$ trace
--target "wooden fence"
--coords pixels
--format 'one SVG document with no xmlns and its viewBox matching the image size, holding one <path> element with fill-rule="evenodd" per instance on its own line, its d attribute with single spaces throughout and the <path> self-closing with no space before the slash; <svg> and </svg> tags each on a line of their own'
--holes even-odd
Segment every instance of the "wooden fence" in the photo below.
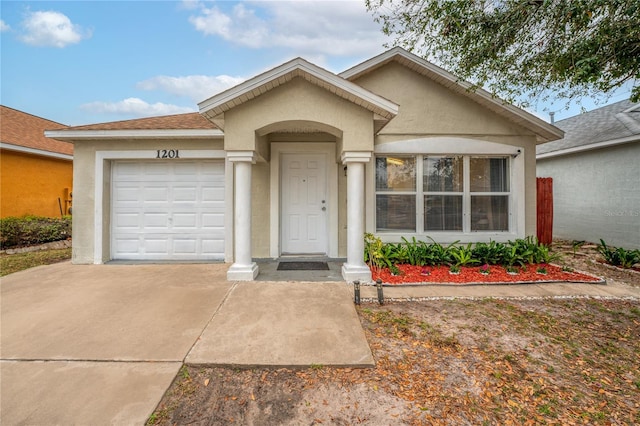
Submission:
<svg viewBox="0 0 640 426">
<path fill-rule="evenodd" d="M 552 178 L 539 178 L 537 180 L 537 237 L 540 243 L 545 244 L 551 244 L 553 235 L 553 182 Z"/>
</svg>

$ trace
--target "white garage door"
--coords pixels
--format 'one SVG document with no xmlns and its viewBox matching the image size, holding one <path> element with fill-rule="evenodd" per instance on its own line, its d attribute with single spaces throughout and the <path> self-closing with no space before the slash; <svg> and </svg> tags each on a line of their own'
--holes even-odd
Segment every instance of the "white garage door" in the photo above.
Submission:
<svg viewBox="0 0 640 426">
<path fill-rule="evenodd" d="M 111 254 L 113 259 L 134 260 L 224 260 L 224 161 L 195 161 L 173 160 L 169 161 L 115 161 L 112 168 Z"/>
</svg>

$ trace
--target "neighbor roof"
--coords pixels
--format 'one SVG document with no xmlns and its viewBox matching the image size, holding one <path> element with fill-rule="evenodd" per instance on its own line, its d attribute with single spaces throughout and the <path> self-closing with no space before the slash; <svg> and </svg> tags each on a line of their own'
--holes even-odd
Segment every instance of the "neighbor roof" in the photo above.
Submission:
<svg viewBox="0 0 640 426">
<path fill-rule="evenodd" d="M 221 137 L 223 134 L 216 125 L 212 123 L 197 112 L 189 113 L 145 118 L 85 125 L 70 127 L 63 130 L 54 130 L 46 132 L 47 136 L 60 140 L 103 139 L 120 138 L 168 138 L 179 137 L 188 138 L 211 137 Z"/>
<path fill-rule="evenodd" d="M 573 151 L 585 149 L 596 144 L 608 142 L 614 143 L 640 140 L 640 104 L 634 103 L 628 100 L 624 100 L 556 122 L 555 125 L 565 131 L 565 137 L 560 140 L 539 145 L 537 149 L 537 156 L 569 150 Z"/>
<path fill-rule="evenodd" d="M 465 96 L 511 121 L 528 129 L 537 135 L 537 142 L 542 143 L 559 139 L 563 136 L 562 130 L 533 115 L 498 98 L 481 88 L 474 88 L 471 83 L 460 80 L 452 74 L 437 66 L 399 47 L 395 47 L 379 55 L 349 69 L 341 73 L 340 76 L 350 81 L 354 80 L 390 62 L 395 61 L 418 73 L 423 75 L 455 92 Z"/>
<path fill-rule="evenodd" d="M 73 145 L 67 142 L 56 141 L 45 137 L 44 132 L 47 129 L 63 129 L 68 126 L 30 114 L 8 107 L 0 105 L 0 141 L 3 145 L 3 148 L 12 149 L 4 144 L 12 146 L 53 153 L 67 155 L 73 155 Z M 27 152 L 37 153 L 32 150 Z"/>
</svg>

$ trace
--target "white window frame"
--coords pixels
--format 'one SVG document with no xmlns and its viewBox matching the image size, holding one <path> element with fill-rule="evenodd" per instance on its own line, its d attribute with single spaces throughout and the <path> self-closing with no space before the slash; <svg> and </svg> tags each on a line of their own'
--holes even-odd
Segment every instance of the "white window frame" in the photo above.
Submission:
<svg viewBox="0 0 640 426">
<path fill-rule="evenodd" d="M 414 139 L 376 145 L 374 152 L 374 156 L 403 156 L 416 155 L 416 231 L 376 231 L 376 192 L 375 160 L 369 163 L 367 170 L 367 180 L 372 183 L 367 186 L 367 199 L 366 226 L 367 231 L 375 234 L 386 242 L 400 242 L 403 237 L 414 237 L 427 241 L 430 237 L 439 242 L 444 243 L 458 241 L 462 243 L 494 240 L 503 242 L 524 237 L 525 223 L 525 174 L 524 147 L 467 138 L 444 137 Z M 464 166 L 463 212 L 463 231 L 424 231 L 424 198 L 422 173 L 424 156 L 463 156 Z M 469 163 L 471 157 L 508 157 L 509 179 L 509 231 L 471 231 L 471 195 L 496 195 L 497 193 L 470 192 Z M 439 193 L 444 196 L 449 193 Z"/>
</svg>

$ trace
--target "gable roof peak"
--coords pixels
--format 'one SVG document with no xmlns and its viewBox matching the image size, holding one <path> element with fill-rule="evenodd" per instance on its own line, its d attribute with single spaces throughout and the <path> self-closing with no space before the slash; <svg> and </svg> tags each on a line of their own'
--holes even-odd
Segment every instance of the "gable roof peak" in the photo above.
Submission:
<svg viewBox="0 0 640 426">
<path fill-rule="evenodd" d="M 499 98 L 487 91 L 459 78 L 440 67 L 400 47 L 397 46 L 357 65 L 339 74 L 343 78 L 353 81 L 393 61 L 444 86 L 454 92 L 466 97 L 517 124 L 531 131 L 537 135 L 537 143 L 541 143 L 556 140 L 563 137 L 563 131 L 530 113 Z"/>
<path fill-rule="evenodd" d="M 226 111 L 243 103 L 251 100 L 290 81 L 294 78 L 300 77 L 317 86 L 328 90 L 340 97 L 353 101 L 362 107 L 371 111 L 388 121 L 398 113 L 398 105 L 371 92 L 339 76 L 302 58 L 297 57 L 274 68 L 264 72 L 229 89 L 215 95 L 199 103 L 200 113 L 212 121 L 222 122 L 220 119 Z"/>
</svg>

